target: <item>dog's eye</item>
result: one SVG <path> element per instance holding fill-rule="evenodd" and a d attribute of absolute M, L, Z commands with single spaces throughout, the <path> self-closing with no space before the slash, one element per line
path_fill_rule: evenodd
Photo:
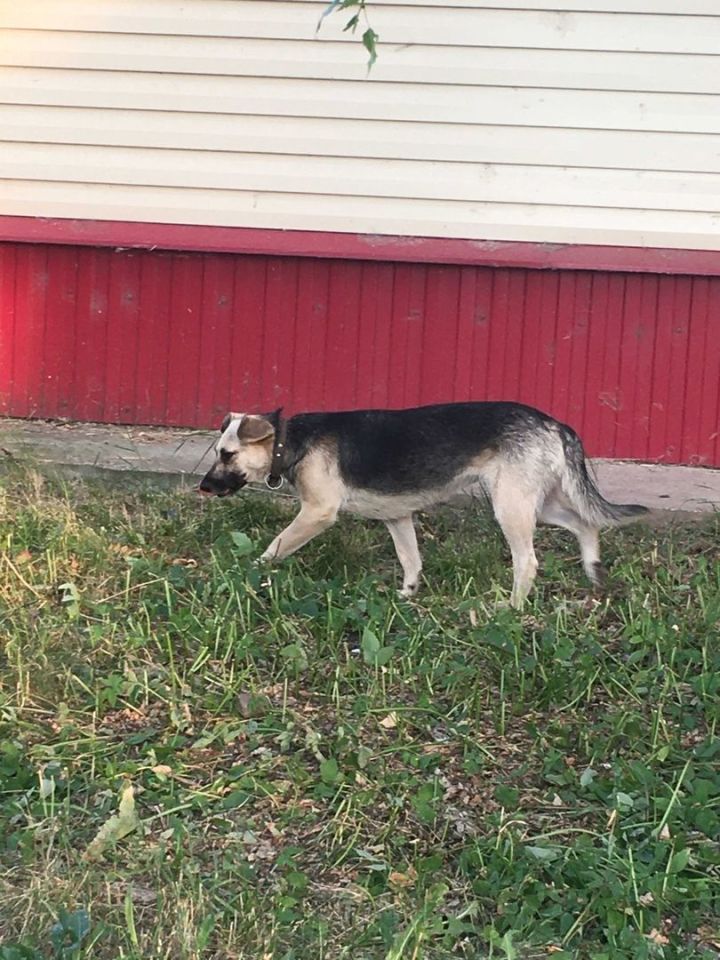
<path fill-rule="evenodd" d="M 224 450 L 220 450 L 220 458 L 223 463 L 229 463 L 233 456 L 235 452 L 222 449 Z"/>

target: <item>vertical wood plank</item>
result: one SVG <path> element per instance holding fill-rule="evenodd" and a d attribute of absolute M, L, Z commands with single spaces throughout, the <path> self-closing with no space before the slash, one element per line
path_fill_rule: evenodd
<path fill-rule="evenodd" d="M 202 306 L 205 258 L 198 255 L 176 254 L 173 257 L 170 299 L 170 332 L 168 353 L 167 420 L 170 425 L 195 425 L 199 384 L 202 373 L 200 369 L 200 330 L 202 322 Z"/>
<path fill-rule="evenodd" d="M 458 267 L 444 265 L 426 267 L 426 288 L 424 326 L 424 336 L 416 357 L 419 353 L 417 368 L 420 381 L 407 379 L 407 403 L 413 403 L 412 396 L 419 396 L 419 401 L 425 404 L 452 401 L 455 395 L 457 360 L 458 314 L 460 291 L 460 272 Z"/>
<path fill-rule="evenodd" d="M 13 416 L 22 417 L 49 416 L 49 412 L 42 409 L 42 385 L 45 371 L 43 366 L 48 276 L 47 269 L 48 253 L 47 246 L 18 246 L 15 264 L 15 321 L 12 351 L 11 411 Z"/>
<path fill-rule="evenodd" d="M 48 248 L 47 275 L 47 302 L 50 314 L 46 321 L 43 342 L 43 376 L 40 405 L 42 410 L 53 410 L 56 417 L 67 418 L 73 407 L 75 367 L 77 354 L 76 337 L 77 275 L 78 265 L 77 248 L 58 246 Z"/>
<path fill-rule="evenodd" d="M 84 248 L 78 252 L 76 321 L 76 338 L 73 417 L 80 420 L 101 421 L 105 418 L 105 397 L 107 386 L 106 368 L 107 364 L 110 265 L 113 255 L 110 251 Z"/>
<path fill-rule="evenodd" d="M 10 244 L 0 244 L 0 415 L 10 415 L 12 410 L 13 370 L 13 345 L 15 341 L 15 291 L 17 271 L 17 247 Z"/>
<path fill-rule="evenodd" d="M 228 409 L 239 412 L 263 410 L 262 381 L 263 360 L 266 328 L 265 307 L 269 268 L 267 259 L 259 256 L 236 259 L 234 282 L 234 303 L 230 349 L 231 366 L 230 377 L 230 394 Z"/>
<path fill-rule="evenodd" d="M 140 286 L 140 255 L 134 252 L 121 252 L 111 258 L 108 297 L 108 330 L 105 375 L 105 400 L 103 419 L 109 422 L 132 423 L 135 418 L 136 375 L 137 352 L 139 344 L 138 309 Z"/>
<path fill-rule="evenodd" d="M 168 384 L 171 376 L 170 365 L 173 354 L 171 342 L 175 333 L 171 320 L 171 312 L 173 277 L 173 258 L 171 254 L 164 253 L 159 255 L 145 254 L 142 259 L 141 284 L 138 306 L 138 320 L 140 343 L 136 364 L 136 418 L 140 424 L 164 424 L 169 422 L 168 411 Z M 202 378 L 203 371 L 190 374 Z"/>
<path fill-rule="evenodd" d="M 218 426 L 229 409 L 228 404 L 232 371 L 232 359 L 229 347 L 232 334 L 232 321 L 234 294 L 234 265 L 232 257 L 225 255 L 209 255 L 204 258 L 204 269 L 202 295 L 200 306 L 200 332 L 197 406 L 194 425 L 198 426 L 210 423 Z"/>

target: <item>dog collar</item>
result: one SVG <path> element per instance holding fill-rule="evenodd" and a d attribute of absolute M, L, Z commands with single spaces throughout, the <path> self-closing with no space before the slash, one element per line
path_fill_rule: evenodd
<path fill-rule="evenodd" d="M 278 412 L 270 470 L 265 479 L 265 483 L 268 488 L 272 490 L 278 490 L 282 486 L 284 481 L 283 470 L 283 465 L 285 450 L 286 432 L 286 423 Z"/>

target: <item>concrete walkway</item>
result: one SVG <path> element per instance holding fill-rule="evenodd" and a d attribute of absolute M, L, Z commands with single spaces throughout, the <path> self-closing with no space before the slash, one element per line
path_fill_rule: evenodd
<path fill-rule="evenodd" d="M 192 482 L 207 469 L 212 459 L 211 448 L 217 437 L 215 432 L 126 427 L 0 419 L 0 454 L 39 465 L 59 465 L 88 471 L 92 469 L 171 475 Z M 595 460 L 593 466 L 599 487 L 606 498 L 619 502 L 640 502 L 655 510 L 695 514 L 711 513 L 720 509 L 720 470 L 605 460 Z"/>

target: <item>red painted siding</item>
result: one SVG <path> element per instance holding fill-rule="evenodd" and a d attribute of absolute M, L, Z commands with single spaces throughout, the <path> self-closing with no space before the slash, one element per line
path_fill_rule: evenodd
<path fill-rule="evenodd" d="M 6 415 L 200 427 L 216 425 L 228 409 L 262 409 L 283 403 L 288 410 L 416 404 L 444 400 L 503 398 L 533 403 L 575 426 L 591 454 L 720 466 L 720 278 L 574 270 L 556 270 L 281 256 L 123 250 L 77 246 L 0 243 L 0 412 Z"/>

